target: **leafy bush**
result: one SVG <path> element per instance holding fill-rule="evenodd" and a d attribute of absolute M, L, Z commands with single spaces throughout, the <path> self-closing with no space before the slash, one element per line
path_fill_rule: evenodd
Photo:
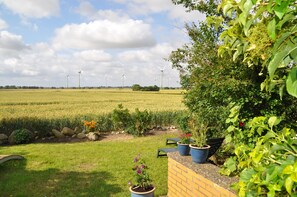
<path fill-rule="evenodd" d="M 142 136 L 146 135 L 149 130 L 151 126 L 151 122 L 152 118 L 151 113 L 146 110 L 142 111 L 144 112 L 139 111 L 139 109 L 136 109 L 134 115 L 133 113 L 131 125 L 127 128 L 127 132 L 135 136 Z"/>
<path fill-rule="evenodd" d="M 153 86 L 145 86 L 143 87 L 138 84 L 134 84 L 132 87 L 132 90 L 135 91 L 159 91 L 160 89 L 159 87 L 155 85 Z"/>
<path fill-rule="evenodd" d="M 13 131 L 11 138 L 13 139 L 9 139 L 15 144 L 23 144 L 30 143 L 33 139 L 33 135 L 29 130 L 25 129 L 21 129 Z"/>
<path fill-rule="evenodd" d="M 133 85 L 132 86 L 132 90 L 135 91 L 141 91 L 141 86 L 139 84 L 135 84 Z"/>
<path fill-rule="evenodd" d="M 115 128 L 116 129 L 120 130 L 124 130 L 130 126 L 132 119 L 131 114 L 130 114 L 128 109 L 124 109 L 123 105 L 119 103 L 118 108 L 114 109 L 112 113 L 112 118 L 113 124 Z"/>
<path fill-rule="evenodd" d="M 256 117 L 249 120 L 244 120 L 239 118 L 240 106 L 234 106 L 231 111 L 230 115 L 226 122 L 231 123 L 226 132 L 226 138 L 227 150 L 236 155 L 227 159 L 220 173 L 227 175 L 240 175 L 240 180 L 236 187 L 239 192 L 239 196 L 245 196 L 248 194 L 252 196 L 266 195 L 271 196 L 284 196 L 296 192 L 297 179 L 295 177 L 297 170 L 297 145 L 296 134 L 294 130 L 283 126 L 280 119 L 275 116 L 269 118 L 264 116 Z M 294 166 L 296 166 L 296 171 L 294 171 Z"/>

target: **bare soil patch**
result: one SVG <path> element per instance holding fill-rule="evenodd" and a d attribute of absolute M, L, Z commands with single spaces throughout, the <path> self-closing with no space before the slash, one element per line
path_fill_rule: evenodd
<path fill-rule="evenodd" d="M 101 133 L 99 137 L 99 141 L 115 141 L 132 139 L 135 137 L 131 135 L 126 133 L 116 132 L 110 132 L 108 133 Z M 73 143 L 89 141 L 89 140 L 85 138 L 83 139 L 74 138 L 70 137 L 60 138 L 49 137 L 47 138 L 39 139 L 34 141 L 34 143 Z M 179 134 L 177 129 L 173 129 L 169 128 L 170 129 L 153 129 L 149 131 L 148 136 L 157 135 L 172 134 L 176 134 L 178 137 L 178 133 Z"/>

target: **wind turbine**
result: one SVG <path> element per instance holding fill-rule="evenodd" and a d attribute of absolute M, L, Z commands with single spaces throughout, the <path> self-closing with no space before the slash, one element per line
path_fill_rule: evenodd
<path fill-rule="evenodd" d="M 124 74 L 123 73 L 121 79 L 122 77 L 122 88 L 124 88 L 125 84 L 126 75 Z"/>
<path fill-rule="evenodd" d="M 82 71 L 80 71 L 78 72 L 79 76 L 79 82 L 78 87 L 80 90 L 80 78 Z"/>
<path fill-rule="evenodd" d="M 69 74 L 65 77 L 67 77 L 67 90 L 69 87 L 69 82 L 68 84 L 69 78 Z"/>
<path fill-rule="evenodd" d="M 159 68 L 161 72 L 161 76 L 160 87 L 162 90 L 163 86 L 163 80 L 164 76 L 165 66 L 162 67 L 164 68 L 159 67 Z"/>

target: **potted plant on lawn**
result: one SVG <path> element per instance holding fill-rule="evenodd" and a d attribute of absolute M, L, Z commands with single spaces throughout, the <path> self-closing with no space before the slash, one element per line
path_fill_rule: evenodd
<path fill-rule="evenodd" d="M 134 159 L 134 167 L 132 168 L 134 177 L 136 184 L 132 184 L 132 183 L 133 182 L 129 181 L 130 188 L 129 189 L 131 193 L 131 197 L 154 197 L 154 194 L 155 188 L 152 184 L 151 182 L 152 182 L 147 171 L 148 168 L 144 160 L 140 158 L 140 154 L 135 158 Z"/>
<path fill-rule="evenodd" d="M 190 147 L 189 146 L 191 138 L 191 134 L 189 133 L 182 133 L 180 136 L 180 140 L 181 141 L 177 142 L 178 146 L 178 150 L 180 155 L 182 156 L 186 156 L 189 155 L 190 151 Z"/>
<path fill-rule="evenodd" d="M 206 142 L 207 136 L 206 134 L 208 130 L 208 128 L 207 124 L 199 122 L 195 119 L 194 119 L 190 121 L 190 125 L 192 132 L 192 136 L 194 140 L 194 144 L 190 144 L 190 152 L 192 159 L 193 162 L 198 163 L 205 163 L 207 159 L 210 147 Z"/>

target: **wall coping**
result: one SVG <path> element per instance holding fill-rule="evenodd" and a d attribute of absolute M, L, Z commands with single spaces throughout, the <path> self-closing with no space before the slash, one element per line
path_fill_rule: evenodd
<path fill-rule="evenodd" d="M 193 162 L 191 156 L 182 156 L 177 152 L 170 152 L 172 153 L 167 153 L 168 157 L 185 166 L 193 171 L 198 174 L 209 180 L 222 187 L 230 191 L 235 194 L 236 194 L 236 192 L 230 188 L 231 184 L 232 184 L 239 181 L 239 177 L 232 177 L 224 176 L 219 173 L 220 168 L 210 163 L 201 164 L 197 164 Z"/>

